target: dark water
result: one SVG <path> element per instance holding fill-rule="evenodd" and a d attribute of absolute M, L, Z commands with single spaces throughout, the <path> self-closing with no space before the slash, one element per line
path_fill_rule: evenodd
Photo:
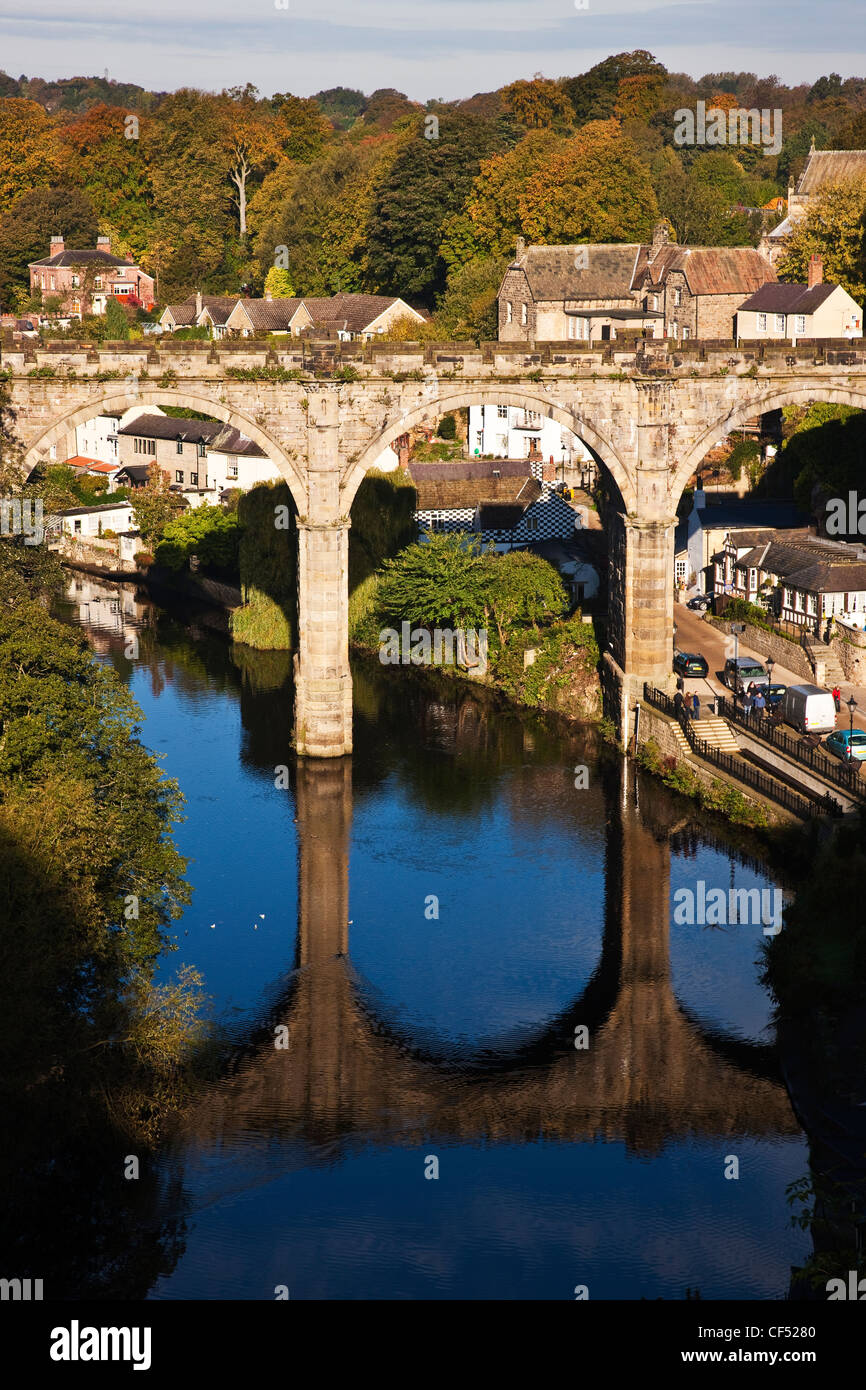
<path fill-rule="evenodd" d="M 191 631 L 123 590 L 78 579 L 73 616 L 125 675 L 144 714 L 143 737 L 185 792 L 187 818 L 176 834 L 195 892 L 163 971 L 191 962 L 201 971 L 217 1017 L 242 1049 L 234 1068 L 193 1105 L 162 1153 L 162 1178 L 185 1222 L 177 1249 L 149 1290 L 156 1299 L 272 1299 L 283 1284 L 293 1298 L 573 1298 L 579 1284 L 594 1298 L 755 1298 L 785 1298 L 792 1267 L 808 1254 L 809 1238 L 791 1226 L 784 1188 L 807 1169 L 807 1149 L 779 1080 L 767 998 L 757 979 L 762 926 L 675 926 L 671 902 L 678 887 L 772 887 L 773 877 L 659 786 L 604 756 L 592 734 L 559 734 L 539 719 L 499 710 L 455 684 L 439 691 L 395 667 L 356 670 L 354 758 L 296 766 L 290 750 L 291 691 L 284 657 L 240 654 L 199 622 Z M 289 767 L 290 787 L 277 790 L 274 768 Z M 575 766 L 588 767 L 588 788 L 575 787 Z M 128 661 L 123 649 L 137 633 L 140 655 Z"/>

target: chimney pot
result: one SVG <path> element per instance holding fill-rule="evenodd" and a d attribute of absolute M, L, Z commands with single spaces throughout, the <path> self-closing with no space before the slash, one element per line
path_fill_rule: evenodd
<path fill-rule="evenodd" d="M 273 297 L 271 291 L 266 290 L 264 294 L 264 298 L 266 302 L 272 302 Z"/>
<path fill-rule="evenodd" d="M 99 235 L 97 238 L 97 250 L 103 251 L 109 253 L 111 248 L 110 237 L 106 235 Z"/>
<path fill-rule="evenodd" d="M 515 258 L 518 260 L 525 254 L 525 238 L 519 235 L 516 239 L 516 253 Z"/>
<path fill-rule="evenodd" d="M 819 285 L 823 283 L 823 259 L 819 253 L 813 253 L 810 258 L 808 270 L 808 284 L 809 288 Z"/>
<path fill-rule="evenodd" d="M 52 235 L 50 239 L 50 256 L 61 253 L 65 250 L 65 244 L 63 235 Z"/>

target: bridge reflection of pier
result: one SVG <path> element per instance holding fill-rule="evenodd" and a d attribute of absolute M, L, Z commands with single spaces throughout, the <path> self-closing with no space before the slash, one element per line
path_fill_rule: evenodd
<path fill-rule="evenodd" d="M 713 1035 L 687 1016 L 673 994 L 668 953 L 670 843 L 647 828 L 627 796 L 612 810 L 608 841 L 606 910 L 601 959 L 581 997 L 534 1040 L 505 1056 L 457 1063 L 430 1056 L 368 1014 L 349 961 L 349 849 L 352 812 L 351 760 L 303 760 L 298 763 L 299 903 L 298 969 L 259 1046 L 243 1059 L 234 1075 L 209 1091 L 189 1119 L 199 1139 L 227 1138 L 237 1130 L 304 1137 L 316 1145 L 354 1136 L 369 1141 L 417 1143 L 433 1139 L 512 1141 L 543 1138 L 571 1141 L 601 1138 L 646 1154 L 658 1152 L 667 1141 L 695 1134 L 707 1137 L 786 1135 L 799 1132 L 770 1048 Z M 289 1027 L 289 1049 L 275 1048 L 273 1024 Z M 589 1048 L 580 1051 L 573 1046 L 576 1025 L 589 1027 Z"/>

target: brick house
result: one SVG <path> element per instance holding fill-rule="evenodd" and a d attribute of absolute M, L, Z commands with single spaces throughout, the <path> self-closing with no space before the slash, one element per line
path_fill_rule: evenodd
<path fill-rule="evenodd" d="M 81 317 L 85 314 L 103 315 L 111 297 L 150 311 L 154 301 L 154 279 L 139 268 L 132 256 L 119 257 L 112 254 L 109 236 L 98 236 L 96 249 L 66 249 L 63 236 L 51 236 L 48 257 L 29 264 L 31 293 L 41 293 L 43 301 L 54 298 L 59 299 L 61 312 L 66 315 Z"/>
<path fill-rule="evenodd" d="M 671 244 L 666 223 L 657 224 L 651 243 L 526 247 L 523 239 L 518 239 L 516 260 L 507 268 L 498 296 L 500 341 L 581 341 L 589 343 L 625 337 L 732 339 L 735 313 L 744 299 L 777 276 L 770 263 L 753 248 L 701 248 Z"/>

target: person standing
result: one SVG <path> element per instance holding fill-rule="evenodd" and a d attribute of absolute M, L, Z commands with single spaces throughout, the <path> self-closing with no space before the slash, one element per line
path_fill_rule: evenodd
<path fill-rule="evenodd" d="M 746 719 L 749 720 L 751 716 L 753 705 L 753 698 L 751 686 L 750 686 L 745 693 L 743 697 L 743 712 Z"/>
<path fill-rule="evenodd" d="M 761 688 L 758 688 L 753 702 L 756 715 L 760 721 L 763 717 L 766 707 L 766 700 Z"/>
<path fill-rule="evenodd" d="M 836 712 L 839 713 L 841 709 L 841 692 L 838 685 L 834 685 L 832 692 L 832 696 L 834 700 L 835 708 Z"/>
<path fill-rule="evenodd" d="M 700 717 L 700 700 L 696 691 L 692 698 L 692 714 L 693 720 L 698 721 Z"/>

